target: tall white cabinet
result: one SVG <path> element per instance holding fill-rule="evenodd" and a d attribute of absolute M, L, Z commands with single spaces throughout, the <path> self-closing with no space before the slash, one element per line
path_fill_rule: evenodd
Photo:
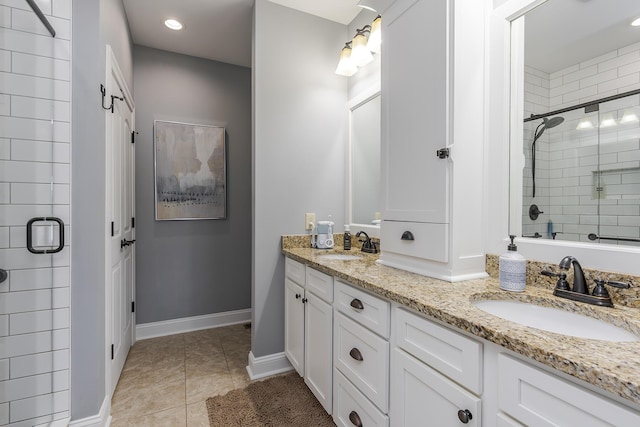
<path fill-rule="evenodd" d="M 382 213 L 381 239 L 384 243 L 380 263 L 445 280 L 454 281 L 485 276 L 482 236 L 483 194 L 483 160 L 484 40 L 476 34 L 483 34 L 484 1 L 470 0 L 397 0 L 393 2 L 381 1 L 384 42 L 382 56 Z"/>

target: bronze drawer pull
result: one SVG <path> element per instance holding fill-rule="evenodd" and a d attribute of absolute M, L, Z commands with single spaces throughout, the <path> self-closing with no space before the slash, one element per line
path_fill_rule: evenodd
<path fill-rule="evenodd" d="M 362 421 L 361 420 L 359 416 L 356 411 L 351 411 L 349 415 L 349 419 L 352 424 L 357 427 L 363 427 Z"/>
<path fill-rule="evenodd" d="M 364 306 L 362 302 L 358 299 L 355 299 L 355 298 L 351 301 L 350 306 L 353 308 L 357 310 L 363 310 L 364 308 Z"/>
<path fill-rule="evenodd" d="M 358 361 L 363 361 L 363 357 L 360 351 L 356 348 L 352 348 L 349 354 L 352 358 Z"/>

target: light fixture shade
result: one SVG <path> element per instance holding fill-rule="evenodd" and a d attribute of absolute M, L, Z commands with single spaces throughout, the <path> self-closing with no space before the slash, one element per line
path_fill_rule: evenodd
<path fill-rule="evenodd" d="M 379 53 L 381 46 L 381 17 L 379 14 L 374 20 L 371 25 L 371 30 L 368 41 L 367 45 L 368 49 L 372 52 Z"/>
<path fill-rule="evenodd" d="M 173 30 L 180 30 L 183 28 L 183 24 L 177 20 L 172 18 L 169 18 L 164 21 L 165 26 Z"/>
<path fill-rule="evenodd" d="M 594 126 L 591 120 L 589 119 L 581 119 L 576 128 L 578 130 L 592 129 Z"/>
<path fill-rule="evenodd" d="M 625 124 L 637 122 L 639 121 L 639 119 L 635 112 L 628 110 L 629 111 L 625 111 L 621 119 L 620 120 L 620 124 Z"/>
<path fill-rule="evenodd" d="M 600 124 L 600 128 L 604 128 L 616 126 L 616 122 L 612 114 L 606 114 Z"/>
<path fill-rule="evenodd" d="M 352 48 L 351 59 L 359 68 L 369 63 L 374 59 L 367 45 L 367 39 L 363 32 L 358 32 L 352 41 Z"/>
<path fill-rule="evenodd" d="M 336 74 L 348 77 L 354 75 L 358 71 L 357 67 L 353 62 L 351 58 L 352 50 L 349 46 L 345 46 L 340 53 L 340 57 L 338 65 L 335 72 Z"/>

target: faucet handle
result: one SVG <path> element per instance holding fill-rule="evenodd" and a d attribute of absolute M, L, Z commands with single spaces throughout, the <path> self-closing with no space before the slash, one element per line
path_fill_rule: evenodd
<path fill-rule="evenodd" d="M 542 275 L 550 277 L 558 277 L 558 280 L 557 280 L 555 289 L 565 290 L 569 290 L 569 284 L 566 279 L 567 275 L 563 272 L 557 273 L 552 271 L 546 270 L 542 270 L 541 273 Z"/>
<path fill-rule="evenodd" d="M 592 293 L 593 296 L 604 297 L 609 297 L 609 294 L 605 286 L 605 285 L 609 285 L 617 288 L 626 289 L 631 287 L 629 283 L 608 280 L 606 281 L 598 277 L 595 281 L 596 285 Z"/>

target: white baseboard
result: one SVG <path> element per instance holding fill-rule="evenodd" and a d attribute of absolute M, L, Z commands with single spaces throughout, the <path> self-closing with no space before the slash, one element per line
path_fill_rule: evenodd
<path fill-rule="evenodd" d="M 136 339 L 139 340 L 188 332 L 199 330 L 238 324 L 247 323 L 251 321 L 251 309 L 246 309 L 205 315 L 142 324 L 136 325 Z"/>
<path fill-rule="evenodd" d="M 106 395 L 101 406 L 99 414 L 77 420 L 71 421 L 68 425 L 71 427 L 109 427 L 111 422 L 111 417 L 110 410 L 111 402 L 110 397 Z"/>
<path fill-rule="evenodd" d="M 254 380 L 286 372 L 293 370 L 293 367 L 286 357 L 284 352 L 278 353 L 256 358 L 251 351 L 249 354 L 249 364 L 246 369 L 251 380 Z"/>

